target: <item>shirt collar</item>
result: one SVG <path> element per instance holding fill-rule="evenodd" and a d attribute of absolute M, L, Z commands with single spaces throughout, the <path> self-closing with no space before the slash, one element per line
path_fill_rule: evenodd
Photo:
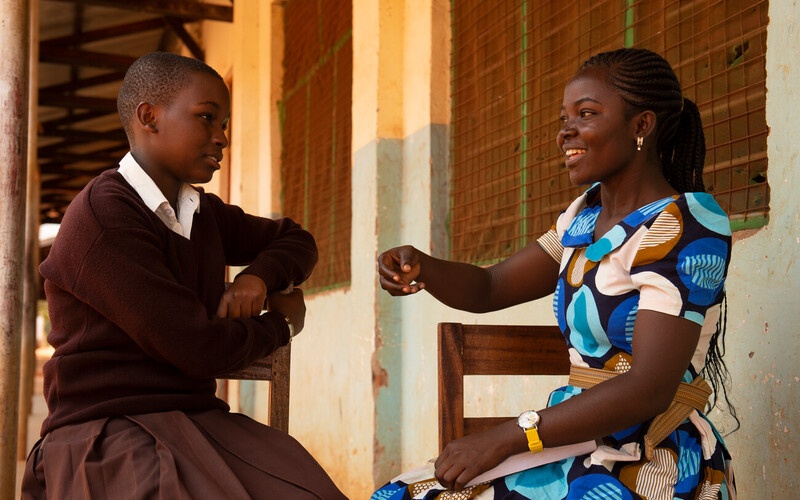
<path fill-rule="evenodd" d="M 150 176 L 144 171 L 129 151 L 122 159 L 118 171 L 140 196 L 148 208 L 161 217 L 162 210 L 158 207 L 169 206 L 169 202 Z M 192 221 L 194 213 L 200 213 L 199 193 L 191 184 L 183 183 L 180 189 L 178 199 L 179 222 L 183 230 L 183 235 L 188 237 L 191 232 Z M 168 227 L 171 225 L 165 221 Z"/>

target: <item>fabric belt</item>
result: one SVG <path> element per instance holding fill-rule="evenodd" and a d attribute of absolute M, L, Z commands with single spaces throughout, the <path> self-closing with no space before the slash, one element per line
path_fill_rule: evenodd
<path fill-rule="evenodd" d="M 711 388 L 704 378 L 698 376 L 690 383 L 681 383 L 668 409 L 654 418 L 651 423 L 644 438 L 646 459 L 652 460 L 654 448 L 678 427 L 681 423 L 687 419 L 693 410 L 703 411 L 712 392 Z M 569 385 L 584 389 L 588 389 L 602 382 L 615 377 L 618 373 L 605 370 L 572 365 L 570 369 Z"/>

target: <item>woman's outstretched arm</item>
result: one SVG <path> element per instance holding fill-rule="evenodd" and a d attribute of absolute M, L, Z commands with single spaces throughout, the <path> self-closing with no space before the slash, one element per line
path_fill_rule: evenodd
<path fill-rule="evenodd" d="M 554 291 L 559 268 L 558 263 L 534 242 L 502 262 L 485 268 L 470 264 L 448 261 L 430 256 L 412 246 L 401 246 L 383 252 L 378 258 L 378 270 L 381 287 L 394 296 L 410 295 L 424 289 L 444 304 L 457 309 L 478 313 L 498 310 L 549 295 Z"/>

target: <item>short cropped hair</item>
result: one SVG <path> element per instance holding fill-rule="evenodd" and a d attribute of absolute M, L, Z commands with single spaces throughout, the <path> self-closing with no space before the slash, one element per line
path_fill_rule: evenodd
<path fill-rule="evenodd" d="M 131 125 L 138 105 L 142 102 L 148 102 L 155 104 L 168 105 L 189 82 L 193 73 L 203 73 L 211 75 L 223 81 L 222 77 L 212 68 L 200 60 L 167 52 L 152 52 L 139 58 L 131 65 L 127 71 L 117 97 L 117 108 L 124 129 L 131 143 L 133 138 Z"/>

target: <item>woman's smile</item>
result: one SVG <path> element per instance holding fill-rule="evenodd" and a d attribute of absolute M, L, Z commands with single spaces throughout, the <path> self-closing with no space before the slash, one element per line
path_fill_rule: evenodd
<path fill-rule="evenodd" d="M 565 150 L 565 155 L 566 157 L 565 164 L 568 168 L 573 164 L 582 156 L 586 153 L 586 149 L 569 148 Z"/>

